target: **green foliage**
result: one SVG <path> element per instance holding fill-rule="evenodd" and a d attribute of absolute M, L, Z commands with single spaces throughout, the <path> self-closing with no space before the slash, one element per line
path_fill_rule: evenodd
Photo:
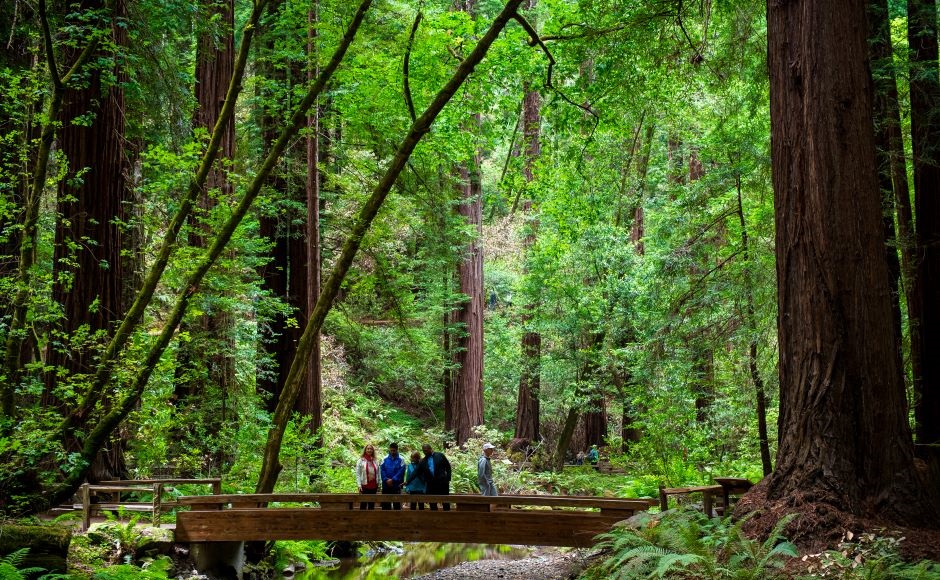
<path fill-rule="evenodd" d="M 163 580 L 171 577 L 170 574 L 172 570 L 172 561 L 167 558 L 159 558 L 148 563 L 142 567 L 129 564 L 122 564 L 111 566 L 105 569 L 96 571 L 92 576 L 92 580 L 130 580 L 134 579 L 151 580 Z"/>
<path fill-rule="evenodd" d="M 0 558 L 0 579 L 5 580 L 25 580 L 31 576 L 45 571 L 41 568 L 35 567 L 21 567 L 23 561 L 29 552 L 29 548 L 22 548 Z"/>
<path fill-rule="evenodd" d="M 543 35 L 567 37 L 552 43 L 554 91 L 544 86 L 548 61 L 516 24 L 509 28 L 419 146 L 363 245 L 323 330 L 323 431 L 311 435 L 300 416 L 289 426 L 281 449 L 278 491 L 353 491 L 353 463 L 368 441 L 382 449 L 393 440 L 409 451 L 428 441 L 452 457 L 455 492 L 476 491 L 476 460 L 483 440 L 508 448 L 514 427 L 523 331 L 536 329 L 542 337 L 541 374 L 542 438 L 533 457 L 494 462 L 496 483 L 504 493 L 545 491 L 654 498 L 657 485 L 706 484 L 714 474 L 760 478 L 748 346 L 758 342 L 758 369 L 775 401 L 775 296 L 763 4 L 756 2 L 681 4 L 678 14 L 661 14 L 651 5 L 544 0 L 526 16 Z M 280 376 L 272 332 L 293 332 L 303 321 L 291 286 L 306 221 L 306 165 L 300 140 L 281 161 L 260 199 L 200 288 L 183 288 L 186 277 L 225 218 L 307 84 L 308 54 L 296 34 L 307 29 L 307 4 L 287 2 L 264 16 L 237 112 L 235 159 L 218 164 L 230 185 L 213 187 L 185 227 L 149 310 L 115 369 L 107 400 L 121 401 L 179 292 L 194 292 L 183 326 L 154 369 L 140 403 L 120 429 L 131 475 L 224 476 L 226 492 L 254 492 L 273 404 L 261 383 Z M 417 9 L 424 15 L 411 51 L 411 90 L 418 109 L 428 102 L 503 3 L 481 2 L 473 16 L 437 1 L 379 3 L 320 103 L 323 266 L 333 263 L 351 220 L 410 122 L 402 96 L 401 57 Z M 120 51 L 109 42 L 97 67 L 111 74 L 117 53 L 123 72 L 134 197 L 127 221 L 129 272 L 146 270 L 206 146 L 207 132 L 193 127 L 196 34 L 205 32 L 218 42 L 226 27 L 180 0 L 140 0 L 123 23 L 132 41 Z M 68 336 L 52 332 L 63 311 L 51 299 L 57 222 L 53 192 L 70 164 L 59 156 L 42 202 L 29 314 L 32 358 L 15 387 L 20 417 L 0 426 L 0 458 L 9 477 L 8 504 L 35 510 L 35 489 L 53 490 L 62 473 L 87 465 L 51 434 L 89 389 L 89 375 L 44 367 L 42 353 L 57 348 L 93 359 L 108 332 L 82 328 Z M 459 450 L 443 427 L 443 377 L 456 370 L 442 338 L 464 333 L 448 316 L 467 299 L 457 291 L 456 267 L 472 240 L 484 246 L 485 425 Z M 46 70 L 0 67 L 0 241 L 13 241 L 21 227 L 17 199 L 37 143 L 26 131 L 50 85 Z M 608 456 L 627 476 L 602 476 L 587 468 L 545 475 L 568 408 L 587 408 L 606 401 Z M 484 224 L 480 235 L 458 215 L 458 167 L 480 156 Z M 526 158 L 519 119 L 522 94 L 535 88 L 541 92 L 541 151 L 531 183 L 521 175 Z M 67 22 L 53 15 L 55 42 L 74 49 L 91 35 L 105 37 L 109 15 L 77 8 Z M 316 45 L 320 64 L 335 45 L 353 7 L 350 3 L 325 0 L 320 5 Z M 626 415 L 643 434 L 621 454 L 620 422 Z M 745 261 L 736 211 L 739 186 L 750 247 Z M 33 52 L 38 55 L 38 29 L 20 22 Z M 11 301 L 15 280 L 0 275 L 0 295 Z M 705 168 L 699 180 L 688 179 L 693 157 Z M 60 243 L 75 250 L 100 241 L 67 239 Z M 248 3 L 237 3 L 236 28 L 245 20 Z M 509 209 L 525 198 L 534 202 L 530 212 Z M 53 392 L 46 394 L 47 378 L 60 375 Z M 207 328 L 207 320 L 229 320 L 223 328 Z M 51 393 L 63 406 L 42 406 Z"/>
<path fill-rule="evenodd" d="M 928 560 L 917 562 L 906 561 L 901 557 L 899 547 L 904 538 L 896 535 L 883 535 L 867 532 L 856 535 L 851 532 L 846 532 L 835 549 L 804 556 L 803 561 L 808 563 L 806 569 L 810 577 L 821 578 L 860 579 L 871 580 L 904 579 L 933 580 L 940 579 L 940 563 Z"/>
<path fill-rule="evenodd" d="M 288 565 L 294 563 L 302 563 L 307 566 L 315 562 L 326 560 L 329 558 L 327 550 L 327 542 L 323 541 L 279 541 L 274 543 L 274 567 L 278 570 L 282 570 Z"/>
<path fill-rule="evenodd" d="M 631 525 L 619 527 L 600 537 L 600 547 L 610 552 L 600 565 L 586 573 L 587 578 L 683 578 L 688 577 L 720 579 L 757 579 L 780 577 L 786 577 L 781 570 L 787 559 L 798 555 L 795 547 L 779 534 L 792 517 L 782 519 L 764 543 L 749 539 L 740 531 L 744 521 L 733 522 L 728 518 L 711 520 L 698 511 L 672 511 L 661 516 L 644 515 Z"/>

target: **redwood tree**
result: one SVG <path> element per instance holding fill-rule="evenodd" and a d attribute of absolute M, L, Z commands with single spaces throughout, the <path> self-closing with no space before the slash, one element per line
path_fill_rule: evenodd
<path fill-rule="evenodd" d="M 61 309 L 61 318 L 57 328 L 59 339 L 51 341 L 46 361 L 53 370 L 48 374 L 44 403 L 57 406 L 61 403 L 58 394 L 59 383 L 92 372 L 95 362 L 95 348 L 100 341 L 96 334 L 108 332 L 124 313 L 125 280 L 122 224 L 126 222 L 126 203 L 130 201 L 126 177 L 124 93 L 121 83 L 127 79 L 117 55 L 103 50 L 99 57 L 104 66 L 113 67 L 113 78 L 106 69 L 92 68 L 86 85 L 68 87 L 64 94 L 62 114 L 63 122 L 58 135 L 58 145 L 68 165 L 68 175 L 59 185 L 53 268 L 53 298 Z M 124 477 L 123 445 L 115 444 L 109 453 L 98 458 L 91 474 L 92 480 Z M 127 46 L 127 30 L 121 21 L 126 11 L 123 1 L 114 2 L 110 20 L 111 37 L 116 47 Z M 88 0 L 80 5 L 83 11 L 103 10 L 104 4 L 97 0 Z M 75 348 L 72 337 L 85 332 L 92 339 Z"/>
<path fill-rule="evenodd" d="M 524 327 L 524 332 L 521 340 L 522 366 L 518 392 L 515 431 L 515 439 L 536 444 L 540 437 L 540 410 L 539 406 L 540 378 L 541 334 L 533 327 L 533 318 L 536 305 L 531 302 L 525 305 L 522 319 Z M 541 118 L 540 114 L 541 100 L 539 92 L 526 85 L 526 90 L 523 105 L 523 138 L 525 150 L 525 158 L 523 172 L 527 184 L 534 180 L 534 167 L 541 153 L 540 136 Z M 529 230 L 524 241 L 526 252 L 535 242 L 535 233 L 538 224 L 537 219 L 530 217 Z M 531 194 L 527 192 L 522 208 L 525 215 L 529 216 L 532 206 Z M 534 1 L 529 3 L 530 8 L 534 5 Z"/>
<path fill-rule="evenodd" d="M 455 369 L 449 395 L 446 399 L 449 409 L 445 416 L 449 421 L 445 428 L 455 431 L 457 444 L 461 445 L 469 438 L 472 427 L 483 424 L 483 255 L 479 239 L 482 234 L 482 190 L 480 176 L 481 154 L 475 149 L 471 160 L 460 165 L 459 184 L 461 199 L 457 211 L 474 231 L 474 238 L 469 242 L 460 259 L 457 270 L 458 292 L 467 297 L 450 316 L 450 323 L 458 325 L 459 329 L 449 340 Z M 454 6 L 473 17 L 475 9 L 475 0 L 458 0 Z M 479 131 L 482 116 L 475 114 L 469 123 L 471 134 Z"/>
<path fill-rule="evenodd" d="M 872 118 L 872 85 L 867 63 L 865 3 L 843 0 L 821 3 L 803 0 L 787 3 L 768 2 L 768 25 L 773 183 L 775 194 L 780 400 L 778 462 L 764 489 L 768 504 L 779 504 L 784 511 L 799 510 L 803 502 L 825 503 L 838 511 L 911 523 L 934 521 L 913 465 L 913 452 L 900 359 L 895 344 L 892 321 L 891 294 L 885 257 Z"/>
<path fill-rule="evenodd" d="M 479 154 L 475 154 L 471 169 L 464 165 L 460 170 L 462 199 L 458 209 L 459 213 L 474 230 L 477 238 L 470 241 L 458 266 L 458 292 L 467 297 L 451 315 L 451 322 L 459 325 L 461 330 L 452 337 L 453 357 L 456 369 L 454 376 L 450 416 L 452 424 L 447 427 L 455 431 L 457 443 L 462 444 L 469 438 L 471 427 L 483 424 L 483 255 L 479 237 L 482 232 L 482 193 L 479 170 Z"/>
<path fill-rule="evenodd" d="M 940 359 L 933 352 L 940 343 L 940 115 L 940 74 L 938 68 L 937 10 L 935 0 L 908 0 L 908 39 L 911 51 L 910 60 L 911 137 L 913 146 L 915 237 L 916 264 L 911 300 L 920 321 L 913 320 L 914 340 L 911 347 L 919 350 L 913 358 L 920 364 L 920 372 L 914 375 L 916 433 L 918 442 L 926 444 L 940 442 Z"/>
<path fill-rule="evenodd" d="M 219 433 L 227 414 L 226 398 L 235 381 L 234 342 L 231 337 L 234 324 L 231 314 L 222 308 L 206 308 L 210 313 L 202 314 L 194 321 L 184 323 L 181 328 L 191 336 L 190 340 L 179 344 L 177 351 L 178 368 L 176 377 L 174 398 L 178 404 L 189 404 L 207 411 L 202 415 L 206 433 Z M 214 22 L 217 26 L 205 25 L 198 35 L 196 57 L 194 128 L 206 130 L 210 134 L 218 121 L 233 72 L 235 56 L 234 37 L 234 0 L 202 0 L 199 7 L 207 22 Z M 230 196 L 232 188 L 227 179 L 225 163 L 230 162 L 234 155 L 235 137 L 234 117 L 230 117 L 224 126 L 218 159 L 209 174 L 197 203 L 205 217 L 217 203 L 217 195 Z M 191 245 L 204 249 L 211 232 L 209 226 L 194 219 L 190 239 Z M 220 444 L 217 453 L 210 459 L 217 462 L 216 468 L 221 470 L 222 458 Z M 220 401 L 221 409 L 208 402 Z M 191 425 L 183 424 L 182 430 L 191 429 Z M 183 445 L 190 445 L 192 441 L 184 441 Z"/>

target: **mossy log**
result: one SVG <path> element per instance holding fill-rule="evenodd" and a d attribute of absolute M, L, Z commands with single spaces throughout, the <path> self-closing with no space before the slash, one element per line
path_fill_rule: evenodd
<path fill-rule="evenodd" d="M 41 525 L 0 524 L 0 557 L 25 547 L 30 549 L 22 563 L 22 567 L 39 567 L 48 572 L 56 572 L 65 573 L 67 569 L 67 556 L 72 534 L 71 530 L 60 526 Z"/>

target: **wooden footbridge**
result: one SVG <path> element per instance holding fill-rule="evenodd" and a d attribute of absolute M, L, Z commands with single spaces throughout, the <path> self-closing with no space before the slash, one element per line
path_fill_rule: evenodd
<path fill-rule="evenodd" d="M 175 533 L 177 542 L 227 542 L 312 539 L 356 541 L 378 540 L 420 542 L 426 541 L 585 547 L 592 545 L 596 535 L 607 531 L 617 522 L 657 504 L 657 500 L 569 496 L 522 495 L 491 497 L 476 495 L 445 495 L 441 496 L 332 494 L 246 494 L 184 497 L 178 498 L 178 505 L 190 510 L 177 512 Z M 402 510 L 381 510 L 381 503 L 395 501 L 405 502 Z M 418 497 L 424 504 L 440 504 L 439 510 L 415 509 Z M 361 509 L 362 504 L 375 503 L 375 510 Z M 449 512 L 442 509 L 444 504 L 448 504 Z"/>

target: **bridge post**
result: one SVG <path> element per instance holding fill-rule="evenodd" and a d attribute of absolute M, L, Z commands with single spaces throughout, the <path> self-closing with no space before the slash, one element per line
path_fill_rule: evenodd
<path fill-rule="evenodd" d="M 245 560 L 244 549 L 244 542 L 228 541 L 224 542 L 198 542 L 190 543 L 190 552 L 199 573 L 221 578 L 235 578 L 242 580 L 242 571 Z"/>

